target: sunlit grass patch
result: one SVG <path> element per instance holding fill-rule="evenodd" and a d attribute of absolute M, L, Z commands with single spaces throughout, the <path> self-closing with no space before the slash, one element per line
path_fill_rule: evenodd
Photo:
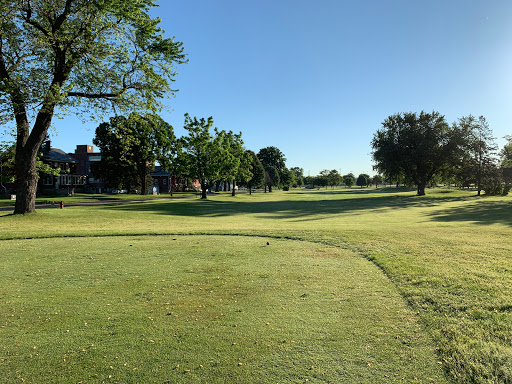
<path fill-rule="evenodd" d="M 3 242 L 0 276 L 2 359 L 1 382 L 137 382 L 225 383 L 328 382 L 394 382 L 417 379 L 421 382 L 443 382 L 442 374 L 433 354 L 433 347 L 394 288 L 375 267 L 353 253 L 336 248 L 305 242 L 254 237 L 206 236 L 123 237 L 17 240 Z"/>

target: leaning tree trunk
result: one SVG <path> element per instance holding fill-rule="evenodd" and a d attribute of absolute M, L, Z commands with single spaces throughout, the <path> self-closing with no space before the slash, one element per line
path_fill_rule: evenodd
<path fill-rule="evenodd" d="M 49 129 L 53 115 L 56 101 L 56 96 L 60 91 L 60 87 L 56 84 L 52 84 L 51 88 L 48 92 L 36 117 L 32 130 L 30 132 L 24 95 L 19 89 L 15 89 L 11 96 L 11 100 L 14 106 L 14 115 L 16 122 L 17 137 L 16 142 L 15 169 L 16 181 L 16 201 L 14 214 L 19 214 L 34 213 L 38 179 L 36 164 L 37 155 Z M 62 82 L 66 79 L 62 78 Z"/>
<path fill-rule="evenodd" d="M 46 109 L 38 114 L 31 133 L 29 133 L 28 121 L 23 113 L 20 115 L 16 114 L 17 132 L 17 137 L 15 161 L 16 189 L 16 200 L 14 214 L 35 213 L 35 204 L 38 181 L 38 175 L 36 167 L 36 161 L 37 155 L 50 125 L 53 114 L 53 106 L 49 105 Z"/>

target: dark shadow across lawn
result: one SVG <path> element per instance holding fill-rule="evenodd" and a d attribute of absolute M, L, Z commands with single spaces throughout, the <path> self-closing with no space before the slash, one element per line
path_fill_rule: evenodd
<path fill-rule="evenodd" d="M 369 187 L 362 188 L 358 187 L 338 189 L 333 189 L 329 187 L 328 188 L 322 187 L 322 188 L 291 190 L 288 194 L 304 195 L 311 194 L 318 194 L 318 193 L 330 195 L 350 195 L 373 194 L 377 193 L 382 194 L 394 194 L 408 192 L 416 192 L 415 188 L 398 187 L 400 188 L 392 187 L 383 187 L 379 188 Z"/>
<path fill-rule="evenodd" d="M 490 224 L 499 223 L 512 226 L 512 201 L 487 201 L 479 199 L 479 200 L 468 201 L 468 204 L 461 207 L 450 208 L 440 212 L 439 211 L 431 214 L 431 218 L 437 221 L 445 222 L 464 221 L 469 221 L 481 224 Z"/>
<path fill-rule="evenodd" d="M 302 200 L 260 201 L 241 201 L 234 199 L 216 199 L 202 200 L 196 199 L 184 200 L 177 204 L 156 201 L 139 204 L 108 205 L 108 209 L 129 211 L 148 212 L 155 214 L 197 217 L 214 217 L 237 216 L 248 214 L 264 214 L 270 219 L 278 218 L 302 220 L 317 220 L 319 215 L 333 215 L 345 213 L 356 214 L 372 210 L 403 209 L 417 207 L 434 207 L 444 203 L 459 201 L 466 201 L 470 204 L 475 203 L 475 207 L 479 206 L 480 202 L 476 202 L 477 197 L 443 196 L 423 196 L 390 194 L 375 196 L 367 193 L 356 198 L 343 198 L 344 191 L 333 191 L 340 195 L 340 199 Z M 479 221 L 472 214 L 460 218 L 469 221 Z M 439 220 L 439 216 L 433 216 L 433 219 Z M 478 216 L 479 212 L 475 211 L 474 215 Z"/>

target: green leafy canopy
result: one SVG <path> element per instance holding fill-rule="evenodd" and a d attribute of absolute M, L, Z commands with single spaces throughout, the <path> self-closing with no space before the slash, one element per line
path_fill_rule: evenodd
<path fill-rule="evenodd" d="M 84 107 L 81 112 L 111 110 L 112 104 L 123 111 L 131 110 L 135 107 L 156 111 L 160 105 L 158 100 L 167 94 L 173 94 L 170 84 L 176 74 L 175 65 L 186 62 L 181 42 L 163 36 L 163 32 L 158 26 L 160 20 L 149 15 L 148 10 L 155 5 L 153 0 L 122 1 L 118 0 L 12 0 L 0 2 L 1 17 L 0 22 L 0 105 L 3 119 L 12 118 L 13 95 L 17 94 L 28 113 L 38 113 L 38 107 L 43 100 L 62 109 L 69 107 Z"/>

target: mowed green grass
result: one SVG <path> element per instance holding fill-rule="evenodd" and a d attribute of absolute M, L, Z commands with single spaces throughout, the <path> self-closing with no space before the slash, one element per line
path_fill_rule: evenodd
<path fill-rule="evenodd" d="M 329 246 L 301 241 L 233 236 L 162 236 L 141 236 L 16 240 L 2 242 L 2 267 L 0 271 L 1 382 L 124 383 L 274 383 L 444 382 L 444 378 L 432 344 L 413 313 L 379 269 L 352 252 Z"/>
<path fill-rule="evenodd" d="M 269 239 L 272 245 L 278 238 L 292 244 L 300 240 L 350 253 L 370 268 L 380 268 L 381 276 L 392 284 L 421 326 L 418 335 L 428 344 L 432 339 L 435 345 L 430 347 L 435 358 L 414 352 L 419 360 L 424 361 L 424 374 L 413 372 L 406 379 L 435 377 L 434 382 L 441 382 L 434 367 L 439 365 L 454 382 L 469 383 L 512 382 L 512 241 L 512 197 L 476 197 L 474 193 L 440 189 L 427 191 L 427 196 L 417 198 L 412 191 L 391 189 L 339 189 L 307 190 L 236 196 L 216 196 L 207 201 L 195 199 L 174 199 L 106 206 L 40 210 L 38 214 L 25 217 L 0 216 L 0 237 L 7 239 L 89 236 L 85 241 L 96 241 L 96 236 L 122 236 L 146 234 L 163 235 L 237 235 L 242 240 L 252 237 Z M 377 373 L 372 382 L 387 382 L 388 378 Z M 257 257 L 262 250 L 257 247 L 250 251 Z M 0 243 L 0 252 L 8 244 L 10 240 Z M 400 304 L 381 308 L 399 309 Z M 391 346 L 389 356 L 397 355 Z M 399 370 L 402 362 L 392 363 Z M 364 308 L 365 298 L 357 305 Z M 368 289 L 368 298 L 375 291 Z M 362 351 L 354 347 L 357 356 Z M 358 379 L 346 382 L 365 382 Z M 390 322 L 385 328 L 393 329 Z"/>

